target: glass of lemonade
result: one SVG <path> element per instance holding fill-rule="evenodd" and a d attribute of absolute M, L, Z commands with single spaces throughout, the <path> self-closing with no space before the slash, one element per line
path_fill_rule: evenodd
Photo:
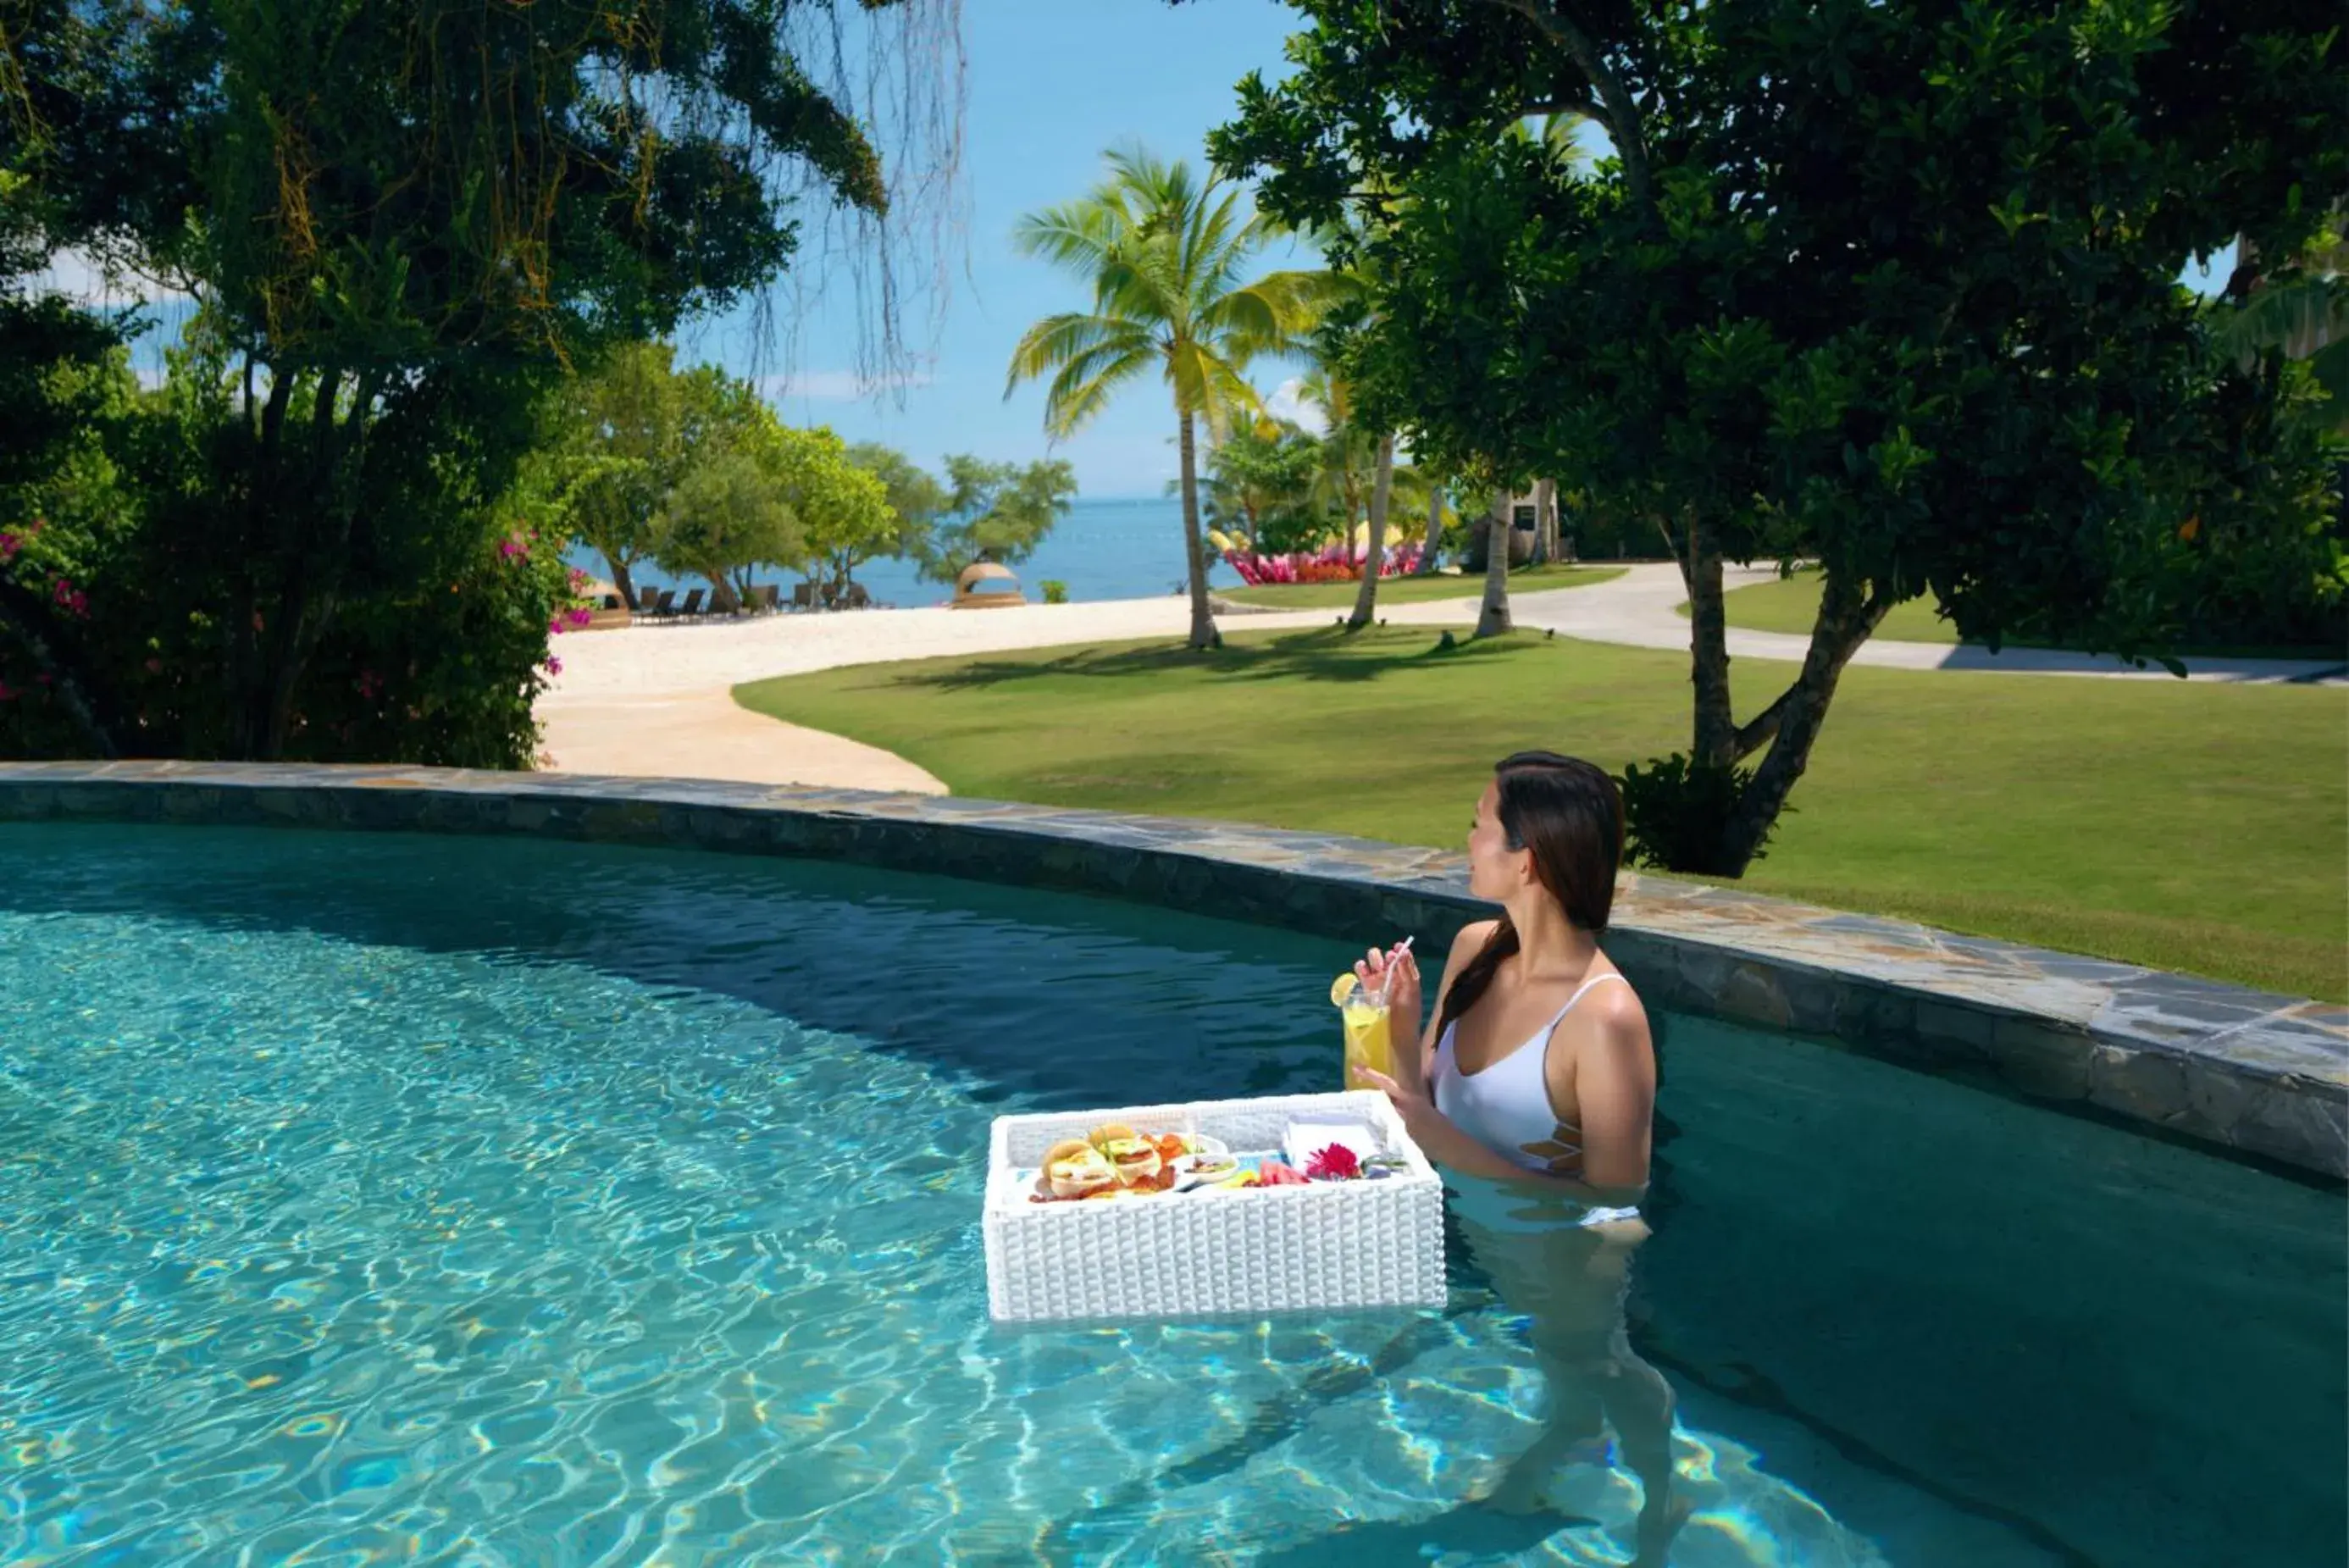
<path fill-rule="evenodd" d="M 1364 986 L 1356 975 L 1350 974 L 1340 976 L 1332 985 L 1331 1000 L 1340 1012 L 1344 1036 L 1344 1088 L 1365 1088 L 1355 1077 L 1356 1068 L 1366 1067 L 1380 1073 L 1392 1075 L 1392 1055 L 1390 1011 L 1382 992 Z"/>

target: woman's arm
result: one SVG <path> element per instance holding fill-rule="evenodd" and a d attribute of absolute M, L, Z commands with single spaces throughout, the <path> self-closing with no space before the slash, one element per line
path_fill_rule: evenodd
<path fill-rule="evenodd" d="M 1644 1010 L 1628 986 L 1612 986 L 1602 1006 L 1592 1009 L 1594 1028 L 1579 1052 L 1551 1052 L 1545 1077 L 1553 1105 L 1571 1096 L 1578 1115 L 1582 1149 L 1581 1183 L 1598 1191 L 1633 1191 L 1649 1181 L 1655 1084 L 1653 1048 Z"/>
<path fill-rule="evenodd" d="M 1441 1033 L 1439 1021 L 1454 982 L 1464 965 L 1484 945 L 1498 923 L 1496 920 L 1472 922 L 1456 934 L 1446 960 L 1433 1010 L 1421 1019 L 1414 1006 L 1413 1024 L 1420 1027 L 1420 1047 L 1416 1060 L 1421 1086 L 1431 1085 Z"/>

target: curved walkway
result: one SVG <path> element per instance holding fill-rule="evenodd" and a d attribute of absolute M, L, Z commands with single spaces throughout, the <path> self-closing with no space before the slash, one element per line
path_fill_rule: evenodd
<path fill-rule="evenodd" d="M 564 667 L 536 705 L 552 771 L 634 777 L 693 777 L 774 784 L 946 794 L 944 783 L 892 752 L 749 712 L 732 700 L 731 687 L 743 682 L 854 665 L 1147 637 L 1181 636 L 1188 628 L 1187 600 L 1169 597 L 972 612 L 935 608 L 767 616 L 753 620 L 645 625 L 568 634 L 554 644 Z M 1249 616 L 1246 624 L 1278 628 L 1327 624 L 1329 614 L 1318 612 Z"/>
<path fill-rule="evenodd" d="M 1677 612 L 1687 596 L 1677 565 L 1667 562 L 1632 565 L 1623 576 L 1585 588 L 1526 594 L 1512 600 L 1515 623 L 1588 640 L 1685 652 L 1689 645 L 1689 621 Z M 2169 680 L 2177 678 L 2158 665 L 2134 666 L 2115 656 L 2013 646 L 1995 654 L 1982 646 L 1870 639 L 1853 656 L 1854 665 L 1902 669 Z M 2199 658 L 2188 661 L 2189 680 L 2273 683 L 2339 679 L 2349 671 L 2349 662 Z M 1730 628 L 1727 634 L 1729 654 L 1738 657 L 1800 662 L 1808 651 L 1806 635 Z M 1775 568 L 1727 568 L 1726 587 L 1732 589 L 1776 578 Z M 1395 618 L 1410 619 L 1400 606 Z"/>
<path fill-rule="evenodd" d="M 568 635 L 556 645 L 565 667 L 538 703 L 554 770 L 637 777 L 696 777 L 757 782 L 945 794 L 946 785 L 904 758 L 876 748 L 751 714 L 732 701 L 731 687 L 748 681 L 862 664 L 1184 634 L 1189 623 L 1186 599 L 1173 596 L 976 612 L 930 608 L 629 627 Z M 1593 641 L 1686 653 L 1689 624 L 1677 611 L 1686 596 L 1677 567 L 1668 562 L 1636 564 L 1609 582 L 1514 596 L 1516 624 Z M 1997 655 L 1974 646 L 1870 640 L 1855 654 L 1854 664 L 1889 668 L 2171 680 L 2166 670 L 2133 667 L 2112 656 L 2013 647 Z M 2203 681 L 2339 683 L 2344 665 L 2274 660 L 2195 660 L 2188 678 Z M 1397 625 L 1473 626 L 1479 602 L 1468 596 L 1391 607 L 1381 618 Z M 1727 642 L 1733 657 L 1800 662 L 1807 649 L 1805 636 L 1731 628 Z M 1283 629 L 1327 625 L 1337 613 L 1326 608 L 1294 612 L 1247 610 L 1222 617 L 1231 629 Z M 1774 579 L 1774 568 L 1729 568 L 1729 588 Z"/>

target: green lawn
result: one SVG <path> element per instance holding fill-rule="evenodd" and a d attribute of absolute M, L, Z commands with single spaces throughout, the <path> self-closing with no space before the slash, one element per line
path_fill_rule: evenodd
<path fill-rule="evenodd" d="M 1727 624 L 1735 628 L 1809 635 L 1815 625 L 1821 591 L 1820 579 L 1816 572 L 1805 572 L 1785 579 L 1733 589 L 1723 596 Z M 1930 594 L 1894 606 L 1874 635 L 1878 639 L 1953 645 L 1961 641 L 1952 624 L 1940 617 L 1938 602 Z M 1681 614 L 1687 615 L 1687 605 L 1681 605 Z"/>
<path fill-rule="evenodd" d="M 1217 592 L 1216 596 L 1237 603 L 1293 610 L 1352 607 L 1360 583 L 1345 583 L 1266 585 Z M 1379 595 L 1381 604 L 1418 603 L 1439 599 L 1481 595 L 1485 583 L 1482 574 L 1392 578 L 1381 582 Z M 1520 569 L 1510 573 L 1509 587 L 1516 593 L 1587 585 L 1623 575 L 1623 567 L 1597 568 L 1554 564 Z"/>
<path fill-rule="evenodd" d="M 2047 678 L 1852 668 L 1775 846 L 1747 884 L 1793 897 L 2333 999 L 2349 995 L 2343 939 L 2349 925 L 2349 697 L 2338 689 Z M 1334 629 L 1237 635 L 1213 655 L 1143 644 L 863 666 L 737 687 L 746 707 L 900 752 L 969 796 L 1248 820 L 1440 846 L 1460 842 L 1489 764 L 1508 750 L 1538 745 L 1586 755 L 1611 769 L 1687 744 L 1687 667 L 1682 655 L 1522 634 L 1440 652 L 1424 628 L 1342 634 Z M 1746 710 L 1793 665 L 1741 659 L 1733 666 Z"/>
<path fill-rule="evenodd" d="M 1725 618 L 1730 627 L 1809 635 L 1813 629 L 1820 595 L 1820 580 L 1816 572 L 1802 572 L 1790 578 L 1733 589 L 1724 595 Z M 1938 602 L 1930 594 L 1895 606 L 1875 634 L 1878 639 L 1955 645 L 1961 640 L 1952 624 L 1940 616 Z M 2304 659 L 2337 662 L 2342 653 L 2338 647 L 2271 645 L 2190 648 L 2178 650 L 2188 656 Z M 2027 639 L 2012 639 L 2016 646 L 2045 645 Z M 1683 603 L 1679 611 L 1685 618 L 1688 607 Z"/>

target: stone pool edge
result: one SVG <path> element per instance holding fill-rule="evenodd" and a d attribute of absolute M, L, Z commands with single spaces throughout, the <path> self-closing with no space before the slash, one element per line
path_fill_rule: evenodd
<path fill-rule="evenodd" d="M 0 763 L 0 820 L 86 820 L 471 833 L 531 833 L 594 841 L 812 857 L 1111 896 L 1361 941 L 1407 930 L 1431 947 L 1488 908 L 1469 896 L 1457 854 L 1320 833 L 938 797 L 704 781 L 390 767 L 151 762 Z M 1874 1057 L 1931 1071 L 1987 1073 L 2024 1096 L 2059 1108 L 2088 1109 L 2337 1180 L 2349 1176 L 2349 1007 L 1665 878 L 1627 874 L 1608 947 L 1652 1002 L 1668 1008 L 1838 1039 Z"/>

